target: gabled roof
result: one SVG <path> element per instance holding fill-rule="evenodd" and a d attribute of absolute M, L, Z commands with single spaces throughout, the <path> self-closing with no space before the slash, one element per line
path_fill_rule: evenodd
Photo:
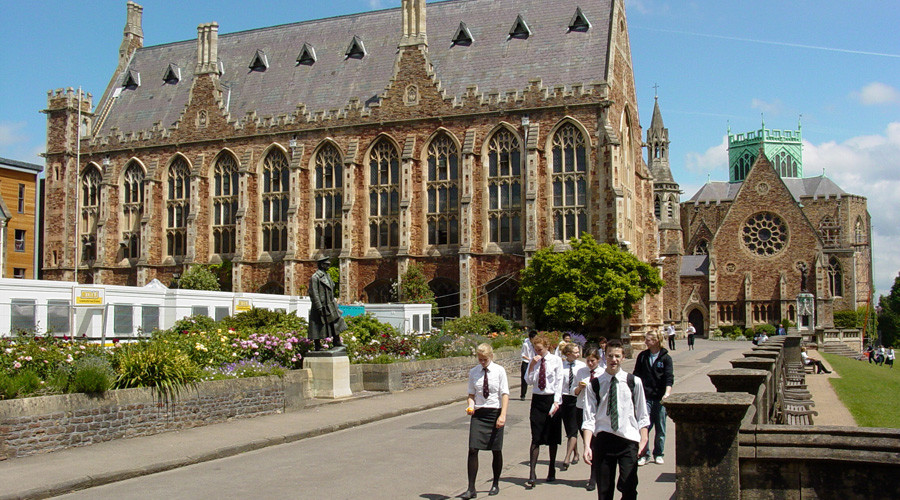
<path fill-rule="evenodd" d="M 831 196 L 832 197 L 848 195 L 849 194 L 827 177 L 823 176 L 804 178 L 781 178 L 796 201 L 800 202 L 802 198 Z M 700 202 L 732 201 L 743 183 L 739 182 L 732 183 L 721 181 L 712 181 L 704 185 L 687 203 Z"/>
<path fill-rule="evenodd" d="M 565 86 L 606 81 L 612 0 L 455 0 L 427 4 L 428 51 L 437 78 L 450 97 L 465 94 L 468 86 L 477 86 L 480 92 L 526 89 L 531 79 L 541 79 L 544 87 Z M 344 108 L 353 97 L 366 105 L 377 101 L 390 82 L 402 33 L 401 10 L 397 8 L 218 35 L 218 58 L 225 68 L 220 80 L 233 118 L 242 118 L 250 111 L 261 117 L 294 113 L 301 103 L 311 112 Z M 178 85 L 147 82 L 117 97 L 98 134 L 107 136 L 113 127 L 124 133 L 152 128 L 155 123 L 167 128 L 174 124 L 187 103 L 194 75 L 186 69 Z M 191 40 L 137 49 L 126 71 L 163 76 L 170 63 L 184 69 L 196 67 L 197 40 Z M 270 66 L 264 71 L 248 71 L 248 48 L 265 51 Z M 569 31 L 572 14 L 579 7 L 593 26 L 587 31 Z M 509 30 L 520 14 L 533 34 L 526 39 L 509 38 Z M 363 42 L 367 53 L 362 59 L 348 58 L 344 54 L 355 35 Z M 304 42 L 316 48 L 315 65 L 296 64 Z M 462 21 L 466 23 L 474 41 L 469 45 L 451 43 Z M 102 109 L 111 96 L 106 94 L 97 107 Z M 116 81 L 124 81 L 120 73 Z"/>
<path fill-rule="evenodd" d="M 0 157 L 0 168 L 5 167 L 20 170 L 30 171 L 35 173 L 39 173 L 43 171 L 44 167 L 40 165 L 4 158 Z"/>

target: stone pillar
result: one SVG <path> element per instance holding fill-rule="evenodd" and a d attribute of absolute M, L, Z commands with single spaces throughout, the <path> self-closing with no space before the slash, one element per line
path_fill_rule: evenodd
<path fill-rule="evenodd" d="M 349 360 L 346 351 L 309 351 L 304 359 L 304 367 L 311 369 L 311 390 L 313 398 L 334 399 L 348 397 L 352 395 L 350 387 Z"/>
<path fill-rule="evenodd" d="M 738 432 L 742 421 L 755 397 L 745 393 L 729 393 L 686 393 L 674 394 L 662 402 L 668 415 L 674 421 L 679 433 L 676 443 L 676 500 L 738 500 L 740 496 L 740 478 L 738 444 Z"/>
<path fill-rule="evenodd" d="M 477 300 L 477 294 L 472 293 L 471 269 L 472 259 L 471 254 L 474 220 L 472 201 L 473 189 L 473 179 L 475 163 L 475 129 L 468 129 L 466 133 L 462 151 L 462 160 L 460 176 L 460 235 L 459 262 L 459 290 L 460 316 L 471 316 L 473 309 L 472 301 Z"/>
<path fill-rule="evenodd" d="M 784 363 L 801 363 L 800 350 L 802 336 L 795 334 L 784 336 L 783 346 L 784 344 Z"/>
<path fill-rule="evenodd" d="M 758 397 L 760 393 L 761 386 L 765 385 L 768 387 L 769 372 L 763 370 L 743 369 L 712 370 L 708 375 L 716 389 L 720 393 L 734 392 L 745 393 Z M 766 390 L 761 397 L 755 401 L 757 408 L 753 423 L 760 424 L 769 423 L 773 399 L 773 395 Z"/>

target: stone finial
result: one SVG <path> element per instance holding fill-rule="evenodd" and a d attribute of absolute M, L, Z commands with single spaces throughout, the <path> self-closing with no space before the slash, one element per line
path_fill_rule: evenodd
<path fill-rule="evenodd" d="M 426 0 L 402 0 L 401 8 L 403 20 L 403 35 L 399 47 L 424 45 L 427 46 L 426 25 Z"/>
<path fill-rule="evenodd" d="M 142 15 L 143 7 L 134 2 L 130 1 L 127 4 L 126 23 L 123 32 L 123 39 L 119 51 L 119 59 L 118 70 L 120 71 L 126 68 L 132 56 L 136 50 L 143 47 Z"/>
<path fill-rule="evenodd" d="M 218 56 L 217 52 L 218 22 L 200 24 L 197 29 L 198 34 L 197 57 L 197 64 L 195 70 L 195 74 L 218 74 Z"/>

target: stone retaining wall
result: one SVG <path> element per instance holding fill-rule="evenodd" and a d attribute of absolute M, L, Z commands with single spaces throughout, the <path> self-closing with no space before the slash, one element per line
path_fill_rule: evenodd
<path fill-rule="evenodd" d="M 123 438 L 142 436 L 222 422 L 236 418 L 246 418 L 294 410 L 304 406 L 309 394 L 309 375 L 307 369 L 288 372 L 284 377 L 265 377 L 211 381 L 184 391 L 168 404 L 160 400 L 155 392 L 147 388 L 114 390 L 99 396 L 72 394 L 0 401 L 0 460 Z"/>

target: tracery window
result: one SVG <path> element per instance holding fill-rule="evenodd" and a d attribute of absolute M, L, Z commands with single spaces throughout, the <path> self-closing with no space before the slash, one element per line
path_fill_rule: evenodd
<path fill-rule="evenodd" d="M 518 139 L 508 129 L 502 129 L 493 135 L 489 141 L 487 186 L 489 199 L 488 216 L 490 242 L 501 243 L 518 242 L 522 240 L 522 174 L 520 145 Z"/>
<path fill-rule="evenodd" d="M 790 154 L 785 151 L 778 152 L 772 160 L 773 166 L 780 177 L 799 177 L 799 164 Z"/>
<path fill-rule="evenodd" d="M 788 231 L 786 223 L 778 216 L 769 212 L 760 212 L 748 218 L 742 230 L 742 239 L 745 247 L 755 254 L 762 256 L 772 256 L 782 251 L 787 244 Z"/>
<path fill-rule="evenodd" d="M 693 255 L 709 255 L 708 242 L 706 239 L 701 239 L 697 244 L 694 250 Z"/>
<path fill-rule="evenodd" d="M 819 227 L 819 231 L 825 247 L 836 247 L 840 245 L 841 235 L 841 228 L 839 223 L 831 216 L 825 216 L 821 221 Z"/>
<path fill-rule="evenodd" d="M 836 257 L 832 256 L 829 260 L 827 271 L 829 291 L 832 297 L 839 297 L 843 296 L 843 276 L 841 264 Z"/>
<path fill-rule="evenodd" d="M 167 224 L 166 228 L 167 252 L 168 256 L 179 257 L 184 256 L 186 248 L 186 236 L 187 218 L 189 211 L 190 183 L 190 172 L 185 158 L 177 157 L 169 167 L 168 175 L 166 208 L 167 206 Z"/>
<path fill-rule="evenodd" d="M 214 167 L 213 212 L 213 252 L 217 254 L 233 254 L 236 249 L 236 214 L 238 209 L 239 191 L 239 177 L 237 163 L 234 157 L 229 154 L 222 154 L 218 159 Z"/>
<path fill-rule="evenodd" d="M 141 251 L 141 222 L 144 205 L 144 184 L 145 174 L 142 168 L 136 163 L 132 162 L 126 168 L 123 180 L 123 229 L 122 234 L 124 246 L 124 258 L 139 258 Z"/>
<path fill-rule="evenodd" d="M 555 239 L 562 241 L 566 241 L 588 230 L 587 223 L 587 191 L 586 187 L 587 151 L 585 139 L 579 129 L 572 124 L 565 124 L 554 134 L 552 150 L 553 171 L 552 175 L 553 191 L 553 214 L 555 226 Z"/>
<path fill-rule="evenodd" d="M 97 166 L 91 165 L 83 171 L 81 179 L 81 218 L 79 230 L 82 248 L 82 260 L 96 260 L 96 247 L 97 225 L 99 218 L 101 183 L 102 176 Z"/>
<path fill-rule="evenodd" d="M 395 147 L 386 139 L 381 139 L 372 150 L 369 161 L 370 170 L 369 181 L 369 225 L 370 247 L 378 248 L 399 246 L 399 154 Z"/>
<path fill-rule="evenodd" d="M 755 156 L 751 153 L 746 151 L 740 155 L 735 166 L 735 181 L 743 181 L 749 173 L 755 159 Z"/>
<path fill-rule="evenodd" d="M 342 161 L 340 153 L 336 147 L 329 143 L 319 149 L 315 157 L 314 178 L 315 189 L 314 202 L 314 211 L 315 245 L 317 249 L 326 250 L 340 249 L 342 245 L 342 226 L 341 222 L 343 193 L 342 186 Z"/>
<path fill-rule="evenodd" d="M 290 184 L 289 167 L 288 162 L 283 152 L 277 149 L 272 149 L 267 155 L 263 162 L 262 183 L 262 220 L 263 252 L 283 252 L 287 250 L 287 223 L 289 203 Z"/>
<path fill-rule="evenodd" d="M 447 134 L 441 134 L 431 142 L 428 148 L 428 175 L 427 188 L 428 205 L 427 209 L 428 245 L 454 245 L 459 243 L 459 158 L 458 149 L 452 139 Z"/>
<path fill-rule="evenodd" d="M 654 214 L 656 219 L 659 220 L 661 219 L 661 202 L 659 197 L 655 197 L 654 206 Z"/>
<path fill-rule="evenodd" d="M 667 217 L 670 221 L 674 219 L 674 212 L 676 203 L 673 197 L 669 197 L 666 203 L 666 211 Z"/>

